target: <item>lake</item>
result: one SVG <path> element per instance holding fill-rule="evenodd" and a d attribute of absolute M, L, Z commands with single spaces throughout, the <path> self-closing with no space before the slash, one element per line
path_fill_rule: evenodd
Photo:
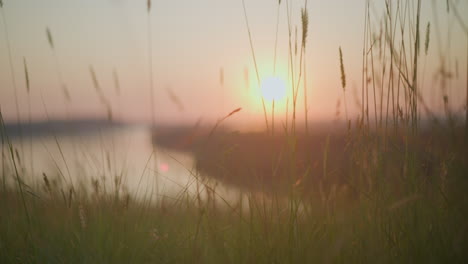
<path fill-rule="evenodd" d="M 97 191 L 112 194 L 117 192 L 128 194 L 133 198 L 140 200 L 158 201 L 162 199 L 173 200 L 183 197 L 187 194 L 194 199 L 199 192 L 201 199 L 207 199 L 208 196 L 215 197 L 218 204 L 233 203 L 238 203 L 245 195 L 241 189 L 204 175 L 200 175 L 195 168 L 195 160 L 192 153 L 175 151 L 153 146 L 151 129 L 146 126 L 138 125 L 121 125 L 98 128 L 66 129 L 58 132 L 34 133 L 27 135 L 11 137 L 11 141 L 16 153 L 16 161 L 22 178 L 28 186 L 44 189 L 44 174 L 51 183 L 66 188 L 83 188 L 91 193 Z M 10 153 L 4 148 L 5 157 L 0 165 L 7 184 L 14 183 L 13 165 Z"/>

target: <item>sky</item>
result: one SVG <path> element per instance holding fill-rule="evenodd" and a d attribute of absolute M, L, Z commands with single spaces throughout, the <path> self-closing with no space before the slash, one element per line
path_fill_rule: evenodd
<path fill-rule="evenodd" d="M 94 87 L 89 68 L 94 68 L 103 97 L 110 102 L 114 119 L 133 122 L 148 122 L 151 118 L 149 55 L 152 59 L 152 76 L 154 87 L 155 116 L 158 123 L 190 123 L 199 120 L 213 121 L 240 107 L 235 119 L 239 122 L 260 123 L 263 119 L 262 107 L 241 0 L 190 0 L 152 1 L 151 11 L 148 16 L 146 0 L 86 0 L 74 1 L 52 0 L 4 0 L 0 30 L 0 106 L 5 119 L 12 122 L 19 119 L 25 122 L 31 116 L 32 120 L 87 118 L 105 118 L 107 111 Z M 342 47 L 347 79 L 348 112 L 358 113 L 353 97 L 361 86 L 362 52 L 365 0 L 308 0 L 307 7 L 309 18 L 309 33 L 305 56 L 309 112 L 310 120 L 325 120 L 335 118 L 337 100 L 342 100 L 338 47 Z M 465 73 L 467 62 L 467 37 L 453 17 L 447 15 L 445 1 L 422 0 L 421 32 L 429 21 L 434 25 L 434 14 L 438 14 L 440 33 L 444 41 L 430 43 L 429 55 L 423 63 L 425 75 L 429 76 L 438 68 L 441 49 L 453 68 Z M 273 75 L 273 68 L 278 0 L 244 0 L 260 77 L 262 79 Z M 288 31 L 286 4 L 283 0 L 279 10 L 279 31 L 277 53 L 277 75 L 286 80 L 288 76 Z M 455 107 L 463 107 L 466 80 L 461 77 L 451 82 L 451 93 Z M 300 11 L 304 4 L 304 0 L 289 0 L 293 27 L 298 27 L 299 35 L 301 30 Z M 468 23 L 468 0 L 454 0 L 454 4 L 467 25 Z M 383 0 L 373 0 L 372 5 L 373 22 L 385 11 Z M 287 98 L 275 104 L 278 118 L 285 114 Z M 69 90 L 71 101 L 64 100 L 59 74 Z M 30 82 L 30 94 L 27 93 L 23 62 L 27 63 Z M 50 49 L 45 29 L 50 28 L 55 50 Z M 11 48 L 13 76 L 9 62 L 8 40 Z M 113 72 L 117 73 L 120 90 L 116 89 Z M 148 35 L 151 36 L 151 56 L 148 47 Z M 425 77 L 424 82 L 431 83 L 431 77 Z M 7 41 L 5 25 L 9 36 Z"/>

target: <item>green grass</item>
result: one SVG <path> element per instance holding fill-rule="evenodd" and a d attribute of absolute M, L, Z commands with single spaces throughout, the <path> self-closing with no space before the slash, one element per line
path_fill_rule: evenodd
<path fill-rule="evenodd" d="M 347 146 L 351 146 L 344 179 L 337 176 L 333 144 L 326 144 L 322 150 L 323 174 L 314 181 L 286 179 L 286 192 L 269 192 L 247 191 L 247 200 L 221 204 L 213 202 L 217 197 L 216 188 L 209 190 L 213 194 L 203 201 L 185 191 L 176 197 L 168 197 L 150 205 L 133 199 L 131 195 L 124 192 L 104 193 L 100 188 L 88 186 L 70 187 L 54 183 L 46 178 L 35 186 L 22 185 L 22 190 L 13 185 L 0 193 L 0 263 L 7 263 L 219 263 L 464 263 L 468 257 L 468 192 L 468 165 L 462 142 L 463 130 L 458 129 L 454 140 L 447 137 L 443 128 L 435 125 L 430 133 L 421 133 L 414 139 L 412 135 L 401 134 L 406 138 L 408 152 L 394 140 L 386 150 L 374 142 L 382 136 L 368 134 L 358 129 L 351 131 Z M 28 210 L 23 210 L 22 192 Z M 14 172 L 7 171 L 5 177 L 12 178 Z"/>
<path fill-rule="evenodd" d="M 145 206 L 126 197 L 76 191 L 71 195 L 62 196 L 59 187 L 44 188 L 36 193 L 40 198 L 26 194 L 26 200 L 31 218 L 29 223 L 22 207 L 20 193 L 11 190 L 1 192 L 0 213 L 0 263 L 144 263 L 148 262 L 169 263 L 307 263 L 312 262 L 377 263 L 461 263 L 467 260 L 468 233 L 467 216 L 468 196 L 465 191 L 467 186 L 466 165 L 456 160 L 447 165 L 445 190 L 435 191 L 424 189 L 417 173 L 408 175 L 408 185 L 415 184 L 414 189 L 409 186 L 404 195 L 390 194 L 385 185 L 376 183 L 373 189 L 364 195 L 350 196 L 348 190 L 323 184 L 322 192 L 306 198 L 300 195 L 300 191 L 293 188 L 286 199 L 272 194 L 272 203 L 264 203 L 259 195 L 249 194 L 249 210 L 233 203 L 228 207 L 215 207 L 211 201 L 201 202 L 184 194 L 176 200 L 164 200 L 151 206 Z M 373 170 L 383 170 L 380 165 Z M 280 197 L 277 204 L 275 198 Z"/>

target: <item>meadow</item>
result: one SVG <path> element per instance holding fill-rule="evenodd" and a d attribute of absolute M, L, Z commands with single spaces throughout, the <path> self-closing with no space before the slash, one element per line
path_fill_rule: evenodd
<path fill-rule="evenodd" d="M 149 163 L 158 158 L 158 149 L 163 148 L 192 153 L 195 160 L 194 168 L 186 168 L 193 180 L 176 195 L 153 199 L 157 194 L 152 191 L 140 200 L 135 193 L 128 192 L 121 183 L 124 172 L 117 169 L 119 161 L 107 161 L 108 171 L 103 176 L 114 188 L 105 189 L 105 180 L 86 181 L 75 185 L 70 180 L 55 181 L 53 176 L 34 170 L 21 155 L 18 134 L 13 141 L 10 126 L 1 115 L 2 169 L 0 191 L 0 263 L 449 263 L 465 263 L 468 259 L 468 107 L 459 110 L 453 105 L 447 88 L 455 75 L 441 63 L 437 81 L 429 88 L 423 85 L 424 64 L 436 25 L 421 25 L 421 0 L 384 1 L 385 9 L 377 24 L 371 17 L 373 1 L 365 1 L 362 58 L 362 81 L 356 103 L 347 96 L 346 55 L 337 42 L 336 70 L 340 72 L 343 96 L 337 106 L 336 120 L 330 120 L 331 125 L 318 125 L 308 119 L 306 59 L 309 20 L 306 0 L 300 14 L 290 14 L 288 0 L 272 3 L 288 10 L 289 46 L 288 101 L 284 120 L 275 111 L 275 101 L 268 103 L 266 97 L 261 99 L 265 129 L 260 132 L 241 132 L 223 123 L 236 117 L 241 108 L 219 114 L 218 122 L 209 126 L 189 126 L 178 129 L 157 127 L 157 117 L 152 115 L 153 155 L 147 159 Z M 109 121 L 113 121 L 115 115 L 92 67 L 90 71 L 96 93 Z M 255 82 L 261 83 L 246 3 L 242 0 L 251 55 L 256 71 Z M 448 15 L 468 34 L 463 15 L 457 11 L 455 1 L 446 1 Z M 243 194 L 237 201 L 223 197 L 216 182 L 241 189 Z M 442 111 L 432 109 L 424 94 L 435 86 Z M 300 16 L 299 33 L 293 29 L 292 16 Z M 359 110 L 356 116 L 347 111 L 354 102 Z M 52 34 L 47 30 L 49 45 L 54 49 Z M 24 145 L 28 145 L 29 135 L 23 131 Z M 26 60 L 24 64 L 25 79 L 29 83 Z M 34 181 L 27 181 L 32 174 L 41 175 Z M 63 87 L 63 101 L 70 93 Z M 151 0 L 146 9 L 151 13 Z M 56 144 L 60 150 L 60 142 L 55 138 Z M 462 79 L 468 76 L 456 73 Z M 178 96 L 172 95 L 175 104 Z M 152 111 L 158 106 L 151 104 Z M 159 177 L 156 170 L 152 176 Z"/>

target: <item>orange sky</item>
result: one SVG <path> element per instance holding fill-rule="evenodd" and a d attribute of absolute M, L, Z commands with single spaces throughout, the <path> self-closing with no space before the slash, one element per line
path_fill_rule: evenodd
<path fill-rule="evenodd" d="M 89 71 L 89 65 L 93 65 L 104 95 L 111 103 L 115 118 L 128 121 L 150 121 L 147 29 L 148 23 L 145 0 L 91 0 L 73 1 L 51 0 L 5 0 L 3 9 L 9 33 L 21 120 L 26 120 L 29 112 L 23 69 L 23 56 L 27 60 L 30 76 L 31 90 L 30 99 L 33 119 L 46 119 L 43 101 L 50 118 L 105 117 L 107 113 L 95 91 Z M 199 119 L 214 120 L 239 107 L 243 108 L 236 118 L 238 122 L 262 122 L 263 118 L 260 100 L 242 8 L 242 0 L 187 0 L 183 1 L 154 1 L 151 15 L 153 72 L 157 121 L 167 123 L 194 122 Z M 331 0 L 327 1 L 308 1 L 309 21 L 309 32 L 306 61 L 307 65 L 309 116 L 314 120 L 334 118 L 337 99 L 342 100 L 338 54 L 338 46 L 343 48 L 348 87 L 348 111 L 355 112 L 354 88 L 359 89 L 361 84 L 363 20 L 365 1 Z M 261 79 L 272 74 L 276 24 L 277 1 L 265 0 L 245 0 Z M 440 44 L 453 65 L 458 64 L 461 72 L 465 73 L 467 39 L 452 18 L 446 17 L 445 6 L 440 4 L 434 8 L 439 15 L 442 40 L 450 33 L 452 40 L 449 47 L 445 42 Z M 17 120 L 16 107 L 3 21 L 0 26 L 0 104 L 6 120 Z M 280 7 L 280 23 L 278 43 L 278 74 L 286 80 L 288 75 L 288 43 L 285 0 Z M 46 26 L 52 31 L 61 74 L 70 91 L 72 102 L 66 103 L 59 85 L 55 62 L 45 34 Z M 434 36 L 424 74 L 430 76 L 439 63 L 438 48 Z M 463 104 L 465 80 L 460 78 L 452 82 L 454 103 L 459 107 Z M 431 1 L 423 1 L 422 33 L 428 21 L 434 20 Z M 294 24 L 300 30 L 300 9 L 305 2 L 290 0 Z M 116 92 L 112 73 L 114 68 L 118 73 L 121 91 L 120 95 Z M 459 14 L 468 14 L 468 1 L 452 1 L 459 4 Z M 384 11 L 382 1 L 374 1 L 375 18 Z M 170 99 L 170 93 L 177 96 L 183 106 L 183 110 Z M 277 103 L 278 116 L 285 111 L 285 101 Z M 220 82 L 220 68 L 224 74 L 224 86 Z M 248 88 L 245 79 L 246 69 L 249 77 Z M 430 83 L 431 77 L 426 77 L 425 82 Z M 447 31 L 447 23 L 452 26 Z"/>

